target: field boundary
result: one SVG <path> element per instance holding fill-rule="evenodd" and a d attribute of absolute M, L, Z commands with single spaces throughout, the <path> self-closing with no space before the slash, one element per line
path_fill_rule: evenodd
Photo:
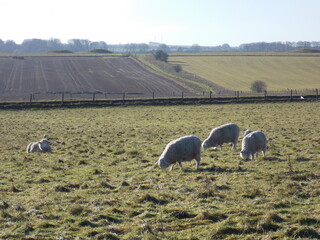
<path fill-rule="evenodd" d="M 318 101 L 319 97 L 318 95 L 307 95 L 302 98 L 298 96 L 249 96 L 243 97 L 239 96 L 231 97 L 203 97 L 205 98 L 197 97 L 186 97 L 162 98 L 140 99 L 124 99 L 102 100 L 80 100 L 50 101 L 41 101 L 19 102 L 0 102 L 0 110 L 21 109 L 36 109 L 59 108 L 67 108 L 90 107 L 104 107 L 127 106 L 154 106 L 177 105 L 217 104 L 228 104 L 233 103 L 238 104 L 249 103 L 288 102 Z"/>

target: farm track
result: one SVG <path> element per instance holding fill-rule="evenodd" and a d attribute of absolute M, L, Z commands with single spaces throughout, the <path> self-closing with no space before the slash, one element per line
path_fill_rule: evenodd
<path fill-rule="evenodd" d="M 156 92 L 157 96 L 167 96 L 175 92 L 181 92 L 190 93 L 190 88 L 184 87 L 169 78 L 164 77 L 150 71 L 142 67 L 132 59 L 127 57 L 115 57 L 111 58 L 95 57 L 45 57 L 29 56 L 22 59 L 16 59 L 9 57 L 4 57 L 0 58 L 0 94 L 0 100 L 6 99 L 12 101 L 21 100 L 23 95 L 25 96 L 33 93 L 76 92 L 119 92 L 117 93 L 127 92 L 140 93 L 144 96 L 151 96 L 152 92 Z"/>

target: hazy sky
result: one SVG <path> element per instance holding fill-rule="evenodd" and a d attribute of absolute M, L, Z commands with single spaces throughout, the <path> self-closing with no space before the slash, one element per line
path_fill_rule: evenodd
<path fill-rule="evenodd" d="M 170 45 L 189 45 L 198 44 L 202 46 L 214 46 L 227 43 L 234 47 L 244 43 L 266 41 L 264 42 L 283 41 L 320 41 L 320 0 L 0 0 L 0 37 L 3 41 L 10 40 L 20 43 L 25 39 L 39 38 L 44 39 L 56 38 L 64 42 L 74 38 L 87 39 L 91 41 L 104 41 L 108 44 L 129 43 L 148 43 L 152 40 Z"/>

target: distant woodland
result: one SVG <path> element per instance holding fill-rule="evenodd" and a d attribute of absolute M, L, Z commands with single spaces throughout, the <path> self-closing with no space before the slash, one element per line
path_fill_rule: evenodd
<path fill-rule="evenodd" d="M 0 52 L 5 53 L 35 53 L 48 52 L 58 50 L 63 50 L 71 52 L 84 52 L 96 49 L 101 49 L 116 53 L 144 53 L 156 50 L 162 50 L 168 53 L 181 52 L 191 53 L 200 52 L 221 52 L 246 51 L 244 52 L 257 51 L 262 52 L 266 51 L 280 52 L 291 51 L 299 49 L 307 49 L 320 50 L 320 42 L 318 41 L 278 42 L 261 42 L 241 44 L 241 45 L 234 47 L 227 44 L 216 46 L 201 46 L 198 44 L 194 44 L 190 46 L 167 45 L 162 43 L 153 42 L 136 44 L 137 43 L 119 44 L 113 44 L 109 45 L 103 41 L 93 42 L 86 39 L 70 39 L 67 43 L 63 43 L 58 39 L 53 38 L 48 40 L 36 39 L 26 39 L 20 44 L 15 43 L 15 41 L 11 40 L 4 41 L 0 39 Z"/>

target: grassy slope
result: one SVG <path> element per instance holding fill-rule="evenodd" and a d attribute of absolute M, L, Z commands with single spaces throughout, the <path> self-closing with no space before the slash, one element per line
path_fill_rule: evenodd
<path fill-rule="evenodd" d="M 146 69 L 154 71 L 159 74 L 165 77 L 167 77 L 177 82 L 187 89 L 191 92 L 198 93 L 202 91 L 213 91 L 212 86 L 208 86 L 207 82 L 204 83 L 203 81 L 195 80 L 194 77 L 187 76 L 184 74 L 180 73 L 176 73 L 173 68 L 173 65 L 163 62 L 156 60 L 155 60 L 153 56 L 141 54 L 142 55 L 138 55 L 133 59 L 137 59 L 141 66 L 146 68 Z"/>
<path fill-rule="evenodd" d="M 296 89 L 315 88 L 320 88 L 320 57 L 314 57 L 310 56 L 306 57 L 302 56 L 176 56 L 178 57 L 173 56 L 168 59 L 175 63 L 180 63 L 185 71 L 194 73 L 206 79 L 214 82 L 226 88 L 234 90 L 249 91 L 251 83 L 257 80 L 266 81 L 268 90 Z"/>
<path fill-rule="evenodd" d="M 1 137 L 0 142 L 0 239 L 18 239 L 26 236 L 39 239 L 73 239 L 77 237 L 81 239 L 221 239 L 242 239 L 319 237 L 320 219 L 319 199 L 320 191 L 320 140 L 318 131 L 320 127 L 319 102 L 303 103 L 206 105 L 202 106 L 135 107 L 10 111 L 1 111 L 0 118 Z M 187 171 L 182 173 L 177 166 L 172 172 L 159 170 L 154 164 L 168 141 L 183 135 L 194 134 L 204 139 L 212 128 L 227 122 L 236 122 L 243 131 L 247 128 L 264 130 L 269 140 L 268 158 L 240 163 L 238 151 L 234 153 L 229 146 L 225 146 L 222 152 L 212 149 L 202 153 L 201 172 L 194 171 L 195 162 L 183 164 Z M 45 133 L 49 135 L 54 152 L 50 154 L 25 154 L 25 148 L 29 141 L 39 139 Z"/>

